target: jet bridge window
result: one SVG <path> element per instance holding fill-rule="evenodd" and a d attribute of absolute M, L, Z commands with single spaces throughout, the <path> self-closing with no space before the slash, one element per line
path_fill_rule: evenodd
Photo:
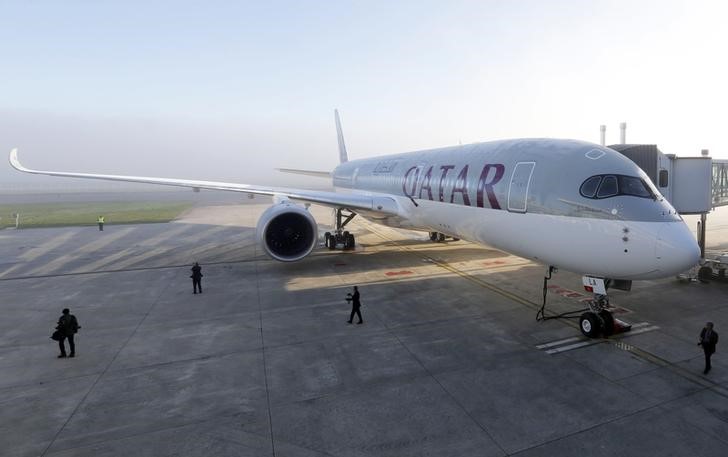
<path fill-rule="evenodd" d="M 583 182 L 580 188 L 580 194 L 584 197 L 592 199 L 603 199 L 619 195 L 634 196 L 644 198 L 655 198 L 655 194 L 642 178 L 622 175 L 597 175 L 588 178 Z"/>
<path fill-rule="evenodd" d="M 668 186 L 668 170 L 663 169 L 659 171 L 659 183 L 660 187 L 664 187 L 663 188 Z"/>

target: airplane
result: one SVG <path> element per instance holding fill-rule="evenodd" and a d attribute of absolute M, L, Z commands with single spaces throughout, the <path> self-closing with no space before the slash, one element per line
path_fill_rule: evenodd
<path fill-rule="evenodd" d="M 300 261 L 314 250 L 320 238 L 317 223 L 307 208 L 312 203 L 335 209 L 335 230 L 324 234 L 325 247 L 352 249 L 356 246 L 355 236 L 344 229 L 355 215 L 388 226 L 429 232 L 431 241 L 444 241 L 446 236 L 484 244 L 549 266 L 549 276 L 544 278 L 544 306 L 546 282 L 557 268 L 582 274 L 584 287 L 596 297 L 588 302 L 589 310 L 580 316 L 580 329 L 586 337 L 608 336 L 615 330 L 607 295 L 608 287 L 630 290 L 631 281 L 668 277 L 686 271 L 697 264 L 701 255 L 697 242 L 679 214 L 635 163 L 612 149 L 584 141 L 565 139 L 517 139 L 493 141 L 388 155 L 349 161 L 338 111 L 334 111 L 340 163 L 332 172 L 286 169 L 280 171 L 330 178 L 335 191 L 324 191 L 182 179 L 34 170 L 21 165 L 16 148 L 9 153 L 10 165 L 22 172 L 64 177 L 122 181 L 237 192 L 273 196 L 273 205 L 263 212 L 256 226 L 257 240 L 271 258 L 285 262 Z"/>

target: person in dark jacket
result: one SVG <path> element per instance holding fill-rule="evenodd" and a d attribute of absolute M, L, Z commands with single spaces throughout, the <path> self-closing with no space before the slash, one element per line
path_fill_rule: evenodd
<path fill-rule="evenodd" d="M 704 374 L 707 374 L 711 369 L 711 357 L 714 352 L 715 354 L 716 347 L 718 340 L 718 333 L 713 328 L 713 322 L 707 322 L 705 326 L 701 331 L 698 345 L 702 346 L 705 356 L 705 363 Z"/>
<path fill-rule="evenodd" d="M 60 351 L 58 358 L 64 358 L 67 356 L 64 342 L 68 338 L 70 352 L 69 357 L 75 357 L 75 347 L 74 336 L 81 327 L 78 324 L 78 322 L 75 316 L 71 314 L 69 308 L 62 309 L 62 314 L 58 320 L 56 329 L 60 332 L 60 339 L 58 340 Z"/>
<path fill-rule="evenodd" d="M 352 310 L 350 316 L 350 318 L 347 322 L 351 324 L 353 320 L 355 313 L 359 318 L 358 324 L 362 324 L 363 322 L 362 316 L 360 310 L 361 305 L 360 300 L 360 295 L 357 286 L 354 286 L 354 290 L 353 294 L 347 294 L 346 301 L 351 301 L 352 305 Z"/>
<path fill-rule="evenodd" d="M 199 288 L 199 293 L 202 293 L 201 283 L 201 279 L 203 275 L 201 273 L 201 268 L 196 261 L 191 269 L 192 273 L 191 277 L 193 282 L 193 293 L 197 295 L 197 291 Z"/>

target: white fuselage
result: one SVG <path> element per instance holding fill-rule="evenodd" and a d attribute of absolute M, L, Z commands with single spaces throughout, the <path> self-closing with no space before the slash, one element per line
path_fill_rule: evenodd
<path fill-rule="evenodd" d="M 588 275 L 616 279 L 646 279 L 670 276 L 686 270 L 697 263 L 700 254 L 695 239 L 671 206 L 658 193 L 653 199 L 628 195 L 615 195 L 608 198 L 590 199 L 580 195 L 580 184 L 593 175 L 626 176 L 649 180 L 636 165 L 613 150 L 586 143 L 557 140 L 532 140 L 491 143 L 395 155 L 344 163 L 334 173 L 334 183 L 340 191 L 394 196 L 406 217 L 382 217 L 364 212 L 360 214 L 382 224 L 427 231 L 434 231 L 488 245 L 545 264 Z"/>

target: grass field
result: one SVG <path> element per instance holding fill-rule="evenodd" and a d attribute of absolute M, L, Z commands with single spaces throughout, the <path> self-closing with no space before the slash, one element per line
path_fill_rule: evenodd
<path fill-rule="evenodd" d="M 99 215 L 104 215 L 106 224 L 127 224 L 167 222 L 174 219 L 194 204 L 186 202 L 107 202 L 75 203 L 41 203 L 19 204 L 15 205 L 5 204 L 0 205 L 0 228 L 15 227 L 15 220 L 14 213 L 20 214 L 19 228 L 29 228 L 71 226 L 94 225 Z"/>

